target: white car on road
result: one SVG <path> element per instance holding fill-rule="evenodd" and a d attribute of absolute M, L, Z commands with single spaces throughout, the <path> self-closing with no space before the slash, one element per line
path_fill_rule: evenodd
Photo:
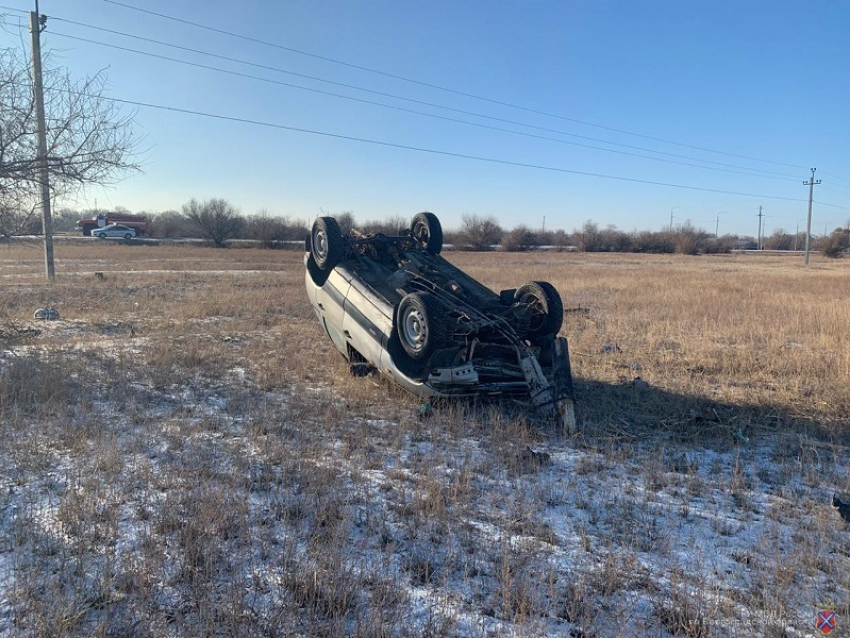
<path fill-rule="evenodd" d="M 121 238 L 129 240 L 135 237 L 136 233 L 134 229 L 129 227 L 117 224 L 111 224 L 92 231 L 92 236 L 102 239 L 111 238 Z"/>

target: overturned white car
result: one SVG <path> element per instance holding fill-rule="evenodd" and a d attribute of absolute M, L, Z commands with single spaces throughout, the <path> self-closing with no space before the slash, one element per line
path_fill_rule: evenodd
<path fill-rule="evenodd" d="M 379 233 L 366 235 L 354 230 L 344 236 L 333 217 L 316 218 L 305 245 L 306 290 L 320 322 L 335 346 L 356 369 L 374 368 L 405 389 L 425 398 L 494 395 L 523 395 L 545 415 L 563 425 L 572 433 L 576 427 L 573 390 L 567 339 L 558 335 L 563 323 L 563 305 L 557 290 L 548 282 L 532 282 L 496 294 L 440 256 L 444 237 L 438 217 L 426 212 L 415 215 L 410 227 L 395 237 Z"/>

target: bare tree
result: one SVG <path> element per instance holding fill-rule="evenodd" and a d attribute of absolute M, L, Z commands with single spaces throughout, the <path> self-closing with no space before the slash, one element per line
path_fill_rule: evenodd
<path fill-rule="evenodd" d="M 276 246 L 280 246 L 280 242 L 284 241 L 288 237 L 290 222 L 285 218 L 274 216 L 267 210 L 263 209 L 256 215 L 248 219 L 247 223 L 246 236 L 252 239 L 259 240 L 264 248 L 272 248 Z"/>
<path fill-rule="evenodd" d="M 121 113 L 121 106 L 104 96 L 105 77 L 101 74 L 82 80 L 73 80 L 66 70 L 45 65 L 43 74 L 47 143 L 47 160 L 52 198 L 60 197 L 88 185 L 113 183 L 127 170 L 138 170 L 134 154 L 135 141 L 132 129 L 133 117 Z M 39 166 L 36 158 L 37 122 L 29 62 L 21 52 L 15 49 L 1 49 L 0 54 L 0 207 L 28 219 L 34 215 L 34 202 L 40 201 L 38 170 Z"/>
<path fill-rule="evenodd" d="M 53 230 L 61 232 L 67 232 L 72 231 L 76 228 L 77 222 L 81 219 L 80 212 L 73 208 L 63 207 L 53 211 Z"/>
<path fill-rule="evenodd" d="M 513 252 L 521 252 L 530 250 L 540 245 L 540 241 L 536 233 L 524 225 L 519 225 L 503 235 L 501 241 L 501 248 L 506 251 Z"/>
<path fill-rule="evenodd" d="M 189 236 L 192 229 L 188 227 L 192 224 L 181 213 L 175 210 L 169 210 L 149 215 L 149 221 L 147 234 L 152 237 L 172 238 Z"/>
<path fill-rule="evenodd" d="M 456 234 L 457 241 L 460 246 L 469 250 L 480 251 L 486 251 L 501 241 L 503 230 L 494 216 L 480 216 L 476 214 L 463 214 L 461 220 L 461 230 Z"/>
<path fill-rule="evenodd" d="M 334 216 L 341 231 L 345 235 L 347 235 L 351 229 L 356 227 L 356 221 L 353 212 L 349 211 L 345 211 L 340 213 L 339 213 Z"/>
<path fill-rule="evenodd" d="M 244 227 L 245 221 L 236 208 L 224 199 L 220 198 L 213 198 L 203 202 L 193 199 L 183 206 L 183 214 L 186 219 L 193 224 L 203 237 L 212 240 L 217 247 L 224 247 L 228 240 L 239 237 Z"/>
<path fill-rule="evenodd" d="M 15 235 L 33 234 L 38 232 L 39 228 L 33 226 L 39 221 L 39 217 L 35 214 L 35 208 L 24 209 L 10 204 L 5 204 L 0 197 L 0 237 L 4 239 L 9 239 Z"/>
<path fill-rule="evenodd" d="M 603 245 L 601 232 L 598 225 L 591 220 L 587 220 L 579 230 L 574 231 L 573 236 L 573 240 L 575 244 L 581 251 L 588 252 L 598 252 L 602 250 Z"/>
<path fill-rule="evenodd" d="M 683 254 L 691 255 L 695 255 L 700 253 L 709 241 L 710 236 L 706 231 L 696 228 L 689 219 L 681 226 L 675 230 L 675 237 L 676 251 Z"/>
<path fill-rule="evenodd" d="M 821 250 L 825 256 L 832 258 L 838 258 L 850 250 L 850 230 L 838 227 L 829 235 L 824 237 L 820 243 Z"/>
<path fill-rule="evenodd" d="M 357 225 L 358 229 L 365 233 L 383 233 L 389 235 L 397 235 L 410 228 L 410 220 L 398 215 L 393 215 L 381 220 L 371 220 Z"/>
<path fill-rule="evenodd" d="M 774 231 L 769 237 L 763 239 L 763 247 L 767 250 L 789 250 L 793 249 L 795 237 L 781 228 Z"/>

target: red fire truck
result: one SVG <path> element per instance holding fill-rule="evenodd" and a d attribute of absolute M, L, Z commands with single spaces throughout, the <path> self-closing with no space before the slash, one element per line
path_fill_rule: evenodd
<path fill-rule="evenodd" d="M 102 213 L 88 219 L 82 219 L 77 222 L 77 229 L 82 231 L 84 236 L 91 236 L 92 231 L 110 224 L 120 224 L 135 229 L 137 235 L 140 236 L 145 234 L 148 228 L 146 217 L 142 215 L 138 215 L 119 213 Z"/>

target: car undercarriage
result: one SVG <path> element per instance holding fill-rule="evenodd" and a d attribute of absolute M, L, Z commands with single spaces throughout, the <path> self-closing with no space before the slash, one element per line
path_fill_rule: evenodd
<path fill-rule="evenodd" d="M 446 397 L 507 395 L 528 398 L 537 411 L 573 432 L 577 428 L 567 338 L 558 335 L 563 323 L 563 306 L 557 290 L 547 282 L 529 282 L 517 288 L 494 292 L 440 256 L 443 242 L 440 221 L 430 212 L 414 216 L 410 229 L 393 236 L 381 233 L 366 234 L 353 230 L 344 235 L 332 217 L 318 217 L 305 244 L 306 286 L 317 317 L 336 346 L 352 364 L 368 364 L 403 387 L 422 397 Z"/>

